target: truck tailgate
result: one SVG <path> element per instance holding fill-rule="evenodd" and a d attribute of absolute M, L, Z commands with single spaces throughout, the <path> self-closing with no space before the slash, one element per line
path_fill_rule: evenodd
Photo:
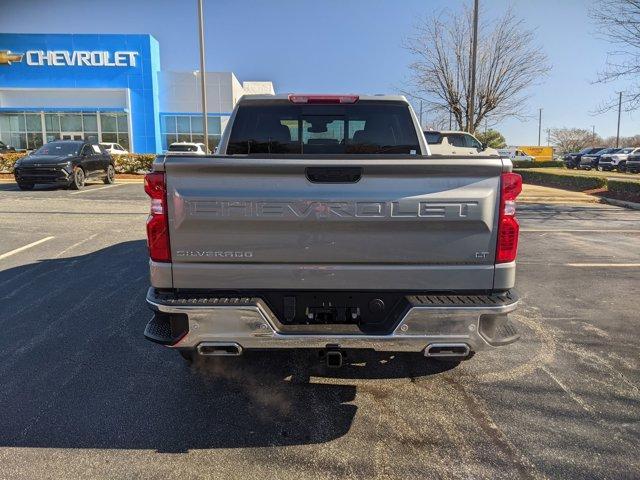
<path fill-rule="evenodd" d="M 173 283 L 173 288 L 234 289 L 325 289 L 440 290 L 491 289 L 493 285 L 498 200 L 502 162 L 499 158 L 382 158 L 334 159 L 301 157 L 289 159 L 217 156 L 213 157 L 166 157 L 164 167 L 166 171 Z"/>

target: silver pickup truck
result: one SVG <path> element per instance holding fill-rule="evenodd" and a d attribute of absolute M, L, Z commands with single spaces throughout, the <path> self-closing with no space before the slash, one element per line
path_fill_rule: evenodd
<path fill-rule="evenodd" d="M 199 356 L 238 355 L 251 349 L 318 349 L 329 366 L 340 366 L 345 349 L 415 352 L 431 357 L 468 358 L 478 351 L 511 343 L 520 337 L 507 315 L 517 307 L 518 298 L 513 290 L 519 225 L 515 217 L 515 200 L 523 184 L 507 158 L 431 155 L 413 111 L 403 96 L 312 95 L 244 96 L 234 110 L 215 156 L 159 155 L 145 179 L 145 189 L 152 202 L 147 225 L 151 278 L 147 301 L 154 315 L 145 329 L 146 338 L 177 350 L 188 360 Z"/>

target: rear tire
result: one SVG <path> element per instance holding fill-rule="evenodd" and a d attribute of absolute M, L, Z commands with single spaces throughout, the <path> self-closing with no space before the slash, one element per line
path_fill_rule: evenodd
<path fill-rule="evenodd" d="M 34 184 L 26 183 L 18 183 L 18 187 L 20 190 L 27 191 L 33 190 L 34 186 L 35 186 Z"/>
<path fill-rule="evenodd" d="M 79 190 L 83 188 L 85 184 L 85 176 L 84 172 L 81 167 L 76 167 L 73 172 L 73 176 L 72 181 L 69 187 L 74 190 Z"/>
<path fill-rule="evenodd" d="M 114 165 L 109 165 L 107 171 L 106 175 L 103 179 L 104 184 L 114 184 L 115 182 L 115 170 L 113 166 Z"/>

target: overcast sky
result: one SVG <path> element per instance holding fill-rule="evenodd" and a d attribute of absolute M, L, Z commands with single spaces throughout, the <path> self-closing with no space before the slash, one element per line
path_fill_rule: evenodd
<path fill-rule="evenodd" d="M 240 80 L 272 80 L 278 92 L 396 93 L 407 77 L 411 57 L 402 47 L 403 38 L 410 36 L 417 21 L 444 8 L 457 9 L 463 5 L 456 0 L 205 0 L 207 71 L 233 71 Z M 593 81 L 604 65 L 609 45 L 596 38 L 587 14 L 591 0 L 480 0 L 481 20 L 491 20 L 511 4 L 516 15 L 537 31 L 538 40 L 554 68 L 542 84 L 532 89 L 526 111 L 533 116 L 528 123 L 510 119 L 498 126 L 510 144 L 537 144 L 537 109 L 543 107 L 543 129 L 563 126 L 589 128 L 595 124 L 596 132 L 604 136 L 615 135 L 617 112 L 596 116 L 590 114 L 598 104 L 624 87 L 620 85 L 593 85 Z M 97 0 L 1 0 L 0 31 L 9 33 L 150 33 L 159 40 L 162 70 L 193 70 L 198 68 L 196 0 L 112 0 L 101 2 Z M 640 134 L 638 115 L 623 114 L 621 135 Z"/>

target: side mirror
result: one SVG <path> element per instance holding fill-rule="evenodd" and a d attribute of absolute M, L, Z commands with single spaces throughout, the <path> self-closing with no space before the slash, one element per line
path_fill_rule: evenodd
<path fill-rule="evenodd" d="M 481 143 L 481 151 L 485 151 L 488 147 L 489 146 L 485 143 Z"/>

